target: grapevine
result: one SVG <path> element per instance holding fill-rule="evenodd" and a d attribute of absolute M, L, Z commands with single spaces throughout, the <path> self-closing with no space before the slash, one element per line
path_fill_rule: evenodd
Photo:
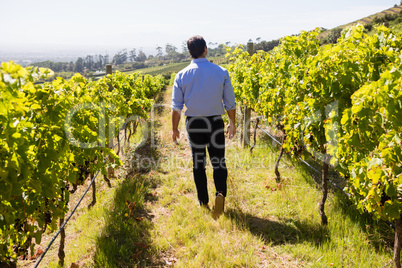
<path fill-rule="evenodd" d="M 401 173 L 401 99 L 401 36 L 395 35 L 387 28 L 383 26 L 378 27 L 373 35 L 368 36 L 360 24 L 343 31 L 338 43 L 321 46 L 318 38 L 319 30 L 303 32 L 299 35 L 281 39 L 279 46 L 268 53 L 259 51 L 251 57 L 240 47 L 228 53 L 232 63 L 230 70 L 238 103 L 245 103 L 259 115 L 264 117 L 274 126 L 285 132 L 282 148 L 296 156 L 312 155 L 322 163 L 322 182 L 323 196 L 319 208 L 322 224 L 328 224 L 324 209 L 327 193 L 328 169 L 332 166 L 349 179 L 347 190 L 360 211 L 370 211 L 374 218 L 397 221 L 394 260 L 400 268 L 399 255 L 402 244 L 402 183 L 399 178 Z"/>
<path fill-rule="evenodd" d="M 164 85 L 164 79 L 160 76 L 154 77 L 141 75 L 136 73 L 125 75 L 118 72 L 97 81 L 88 81 L 78 73 L 68 80 L 58 78 L 52 82 L 39 85 L 34 83 L 53 74 L 51 70 L 40 68 L 24 68 L 12 62 L 1 63 L 0 73 L 0 262 L 15 261 L 18 256 L 27 254 L 29 248 L 34 252 L 34 246 L 40 243 L 42 235 L 47 228 L 56 229 L 59 221 L 63 221 L 70 195 L 74 191 L 72 187 L 83 183 L 83 174 L 94 173 L 100 169 L 104 175 L 108 166 L 121 164 L 119 158 L 112 149 L 107 146 L 118 133 L 129 115 L 146 118 L 153 102 L 153 98 Z"/>

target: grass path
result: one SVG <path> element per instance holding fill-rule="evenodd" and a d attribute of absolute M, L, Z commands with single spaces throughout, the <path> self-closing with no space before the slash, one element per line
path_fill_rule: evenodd
<path fill-rule="evenodd" d="M 330 194 L 326 209 L 330 222 L 328 227 L 321 227 L 317 206 L 322 193 L 308 170 L 289 159 L 284 159 L 280 168 L 285 179 L 279 189 L 275 182 L 273 170 L 278 148 L 273 148 L 270 141 L 261 136 L 259 144 L 252 154 L 238 147 L 238 141 L 227 141 L 227 160 L 229 173 L 225 215 L 216 221 L 212 219 L 209 213 L 198 206 L 191 170 L 191 154 L 185 135 L 184 120 L 181 120 L 181 138 L 179 146 L 173 145 L 170 139 L 170 109 L 165 109 L 159 118 L 158 140 L 160 141 L 160 153 L 163 160 L 155 177 L 159 183 L 155 190 L 158 200 L 147 202 L 147 206 L 152 212 L 153 227 L 150 233 L 155 250 L 165 257 L 165 264 L 173 263 L 177 267 L 359 267 L 382 267 L 391 261 L 391 253 L 388 244 L 392 239 L 392 231 L 385 226 L 371 221 L 369 217 L 361 216 L 340 193 Z M 207 165 L 210 200 L 214 200 L 213 196 L 214 190 L 211 165 Z M 164 103 L 169 107 L 171 90 L 165 93 Z"/>
<path fill-rule="evenodd" d="M 181 136 L 178 147 L 171 142 L 170 131 L 170 110 L 166 108 L 159 119 L 160 125 L 157 138 L 162 145 L 159 149 L 164 161 L 161 161 L 159 179 L 160 183 L 155 190 L 158 197 L 157 202 L 147 202 L 154 216 L 153 221 L 152 239 L 158 251 L 166 254 L 165 264 L 173 264 L 177 267 L 241 267 L 276 266 L 281 267 L 290 265 L 295 266 L 302 265 L 304 261 L 294 260 L 286 254 L 279 254 L 272 248 L 266 246 L 260 236 L 252 233 L 245 225 L 245 216 L 241 209 L 244 190 L 240 188 L 247 186 L 236 183 L 234 165 L 228 159 L 229 171 L 229 195 L 226 200 L 227 214 L 215 222 L 208 211 L 199 207 L 192 175 L 191 152 L 187 142 L 183 117 L 180 124 Z M 212 208 L 214 199 L 213 194 L 215 192 L 212 177 L 212 169 L 210 165 L 207 170 L 209 192 Z M 227 146 L 231 155 L 236 155 L 237 141 L 227 141 Z M 164 100 L 165 107 L 170 107 L 171 90 L 167 90 Z M 263 184 L 256 187 L 264 189 Z"/>
<path fill-rule="evenodd" d="M 260 134 L 257 146 L 252 153 L 239 147 L 236 140 L 227 141 L 228 189 L 224 215 L 217 220 L 213 219 L 208 211 L 199 207 L 192 177 L 191 156 L 185 133 L 183 117 L 180 124 L 181 135 L 178 147 L 171 142 L 170 105 L 171 88 L 167 88 L 160 102 L 166 107 L 159 110 L 154 124 L 156 147 L 150 144 L 138 150 L 127 150 L 124 159 L 125 165 L 112 183 L 113 187 L 109 189 L 103 181 L 98 181 L 98 202 L 90 211 L 83 204 L 74 219 L 67 227 L 66 250 L 66 265 L 76 264 L 70 267 L 281 267 L 390 267 L 392 232 L 385 224 L 373 222 L 368 216 L 360 215 L 345 197 L 338 192 L 331 192 L 325 208 L 330 224 L 326 227 L 321 227 L 318 206 L 321 194 L 318 184 L 305 167 L 285 157 L 281 163 L 280 170 L 284 182 L 280 185 L 276 185 L 273 170 L 278 151 L 271 141 Z M 57 267 L 57 240 L 56 242 L 40 267 Z M 207 171 L 210 200 L 213 201 L 214 189 L 211 164 L 207 164 Z M 32 262 L 19 262 L 27 268 Z M 42 250 L 45 246 L 49 238 L 44 238 Z M 86 198 L 85 204 L 90 203 L 90 198 Z"/>

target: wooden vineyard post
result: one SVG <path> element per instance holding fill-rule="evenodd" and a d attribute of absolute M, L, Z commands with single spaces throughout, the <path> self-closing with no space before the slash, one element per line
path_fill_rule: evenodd
<path fill-rule="evenodd" d="M 283 137 L 281 146 L 280 153 L 277 159 L 274 171 L 276 175 L 276 177 L 275 179 L 278 184 L 279 182 L 280 184 L 281 180 L 279 169 L 279 165 L 281 158 L 282 157 L 285 150 L 284 148 L 284 144 L 286 139 L 286 134 L 284 130 L 283 131 Z"/>
<path fill-rule="evenodd" d="M 250 125 L 251 109 L 247 107 L 246 103 L 244 106 L 244 111 L 243 130 L 243 148 L 251 146 L 250 145 Z"/>
<path fill-rule="evenodd" d="M 90 178 L 91 182 L 93 179 L 92 188 L 92 202 L 88 205 L 88 209 L 89 208 L 93 207 L 96 203 L 96 182 L 94 178 L 95 175 L 92 173 L 90 174 Z"/>
<path fill-rule="evenodd" d="M 395 230 L 394 249 L 394 253 L 393 257 L 394 263 L 396 268 L 400 268 L 401 267 L 400 258 L 400 254 L 402 246 L 402 213 L 399 218 L 399 219 L 396 220 L 395 225 Z"/>
<path fill-rule="evenodd" d="M 244 107 L 244 111 L 243 130 L 243 148 L 251 146 L 250 145 L 250 122 L 251 114 L 251 110 L 245 103 Z M 247 50 L 250 56 L 252 56 L 254 52 L 253 44 L 254 43 L 251 42 L 247 43 Z"/>
<path fill-rule="evenodd" d="M 106 64 L 106 75 L 111 74 L 112 74 L 112 64 Z M 112 86 L 113 85 L 109 85 L 109 90 L 111 90 Z"/>
<path fill-rule="evenodd" d="M 250 153 L 252 153 L 252 151 L 256 145 L 256 140 L 257 130 L 260 118 L 258 116 L 256 119 L 256 123 L 254 129 L 254 143 L 250 148 Z"/>
<path fill-rule="evenodd" d="M 109 179 L 113 177 L 114 177 L 114 168 L 112 167 L 108 167 L 107 171 Z M 112 66 L 111 64 L 107 64 L 106 67 L 106 75 L 111 74 L 112 74 Z M 110 139 L 109 138 L 109 143 L 107 145 L 108 148 L 113 148 L 113 143 L 114 145 L 113 139 L 114 138 Z M 113 89 L 113 87 L 111 83 L 109 85 L 109 91 L 112 91 Z M 109 118 L 106 118 L 107 122 L 108 122 Z M 109 162 L 113 163 L 114 161 L 112 160 Z M 110 126 L 110 121 L 109 123 L 109 128 Z M 111 131 L 110 129 L 109 131 Z"/>
<path fill-rule="evenodd" d="M 323 160 L 322 173 L 322 199 L 319 204 L 319 213 L 321 217 L 321 221 L 322 225 L 327 225 L 328 223 L 328 219 L 325 213 L 325 203 L 327 198 L 328 192 L 328 187 L 327 183 L 328 179 L 329 164 L 329 156 L 328 156 L 326 147 L 324 146 L 325 145 L 321 146 L 321 152 L 324 156 Z M 322 139 L 321 144 L 327 144 L 327 140 L 325 134 L 325 130 L 323 126 L 321 124 L 320 131 L 323 138 Z M 325 122 L 326 118 L 325 115 L 325 111 L 323 108 L 321 111 L 321 122 Z"/>
<path fill-rule="evenodd" d="M 60 241 L 58 253 L 59 261 L 59 266 L 62 267 L 64 266 L 65 258 L 65 250 L 64 252 L 65 244 L 65 239 L 66 235 L 65 232 L 65 228 L 62 228 L 60 234 Z M 63 214 L 61 218 L 59 220 L 59 227 L 61 228 L 63 225 L 65 219 L 65 215 L 63 211 Z M 62 193 L 61 198 L 62 201 L 65 201 L 64 196 L 64 189 L 62 189 Z"/>

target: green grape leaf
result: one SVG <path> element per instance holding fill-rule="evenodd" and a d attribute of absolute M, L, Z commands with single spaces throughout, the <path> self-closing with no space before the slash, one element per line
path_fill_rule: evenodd
<path fill-rule="evenodd" d="M 386 184 L 385 188 L 385 192 L 387 196 L 392 197 L 397 197 L 397 190 L 393 183 L 388 183 L 390 184 Z"/>
<path fill-rule="evenodd" d="M 392 220 L 396 219 L 400 217 L 400 212 L 401 214 L 400 208 L 398 208 L 394 202 L 390 200 L 389 200 L 385 202 L 384 207 L 383 213 L 387 216 L 388 219 Z"/>
<path fill-rule="evenodd" d="M 371 177 L 373 184 L 377 184 L 379 181 L 382 175 L 382 170 L 381 168 L 378 168 L 370 170 L 369 175 Z"/>
<path fill-rule="evenodd" d="M 34 231 L 33 237 L 35 238 L 35 242 L 36 244 L 40 244 L 41 242 L 42 236 L 42 232 L 38 230 L 35 232 Z"/>

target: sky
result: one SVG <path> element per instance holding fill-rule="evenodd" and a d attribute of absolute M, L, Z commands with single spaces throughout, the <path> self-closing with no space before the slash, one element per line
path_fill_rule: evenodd
<path fill-rule="evenodd" d="M 298 33 L 303 30 L 311 30 L 317 27 L 332 28 L 370 15 L 391 7 L 395 4 L 400 4 L 399 0 L 308 0 L 302 1 L 260 0 L 232 1 L 225 0 L 179 1 L 169 0 L 68 0 L 0 0 L 0 23 L 2 30 L 0 37 L 0 49 L 49 49 L 86 48 L 97 50 L 111 48 L 124 49 L 164 46 L 168 43 L 173 44 L 180 52 L 183 41 L 196 34 L 202 35 L 207 42 L 218 43 L 245 44 L 250 39 L 254 40 L 259 37 L 263 40 L 270 41 L 284 36 Z"/>

